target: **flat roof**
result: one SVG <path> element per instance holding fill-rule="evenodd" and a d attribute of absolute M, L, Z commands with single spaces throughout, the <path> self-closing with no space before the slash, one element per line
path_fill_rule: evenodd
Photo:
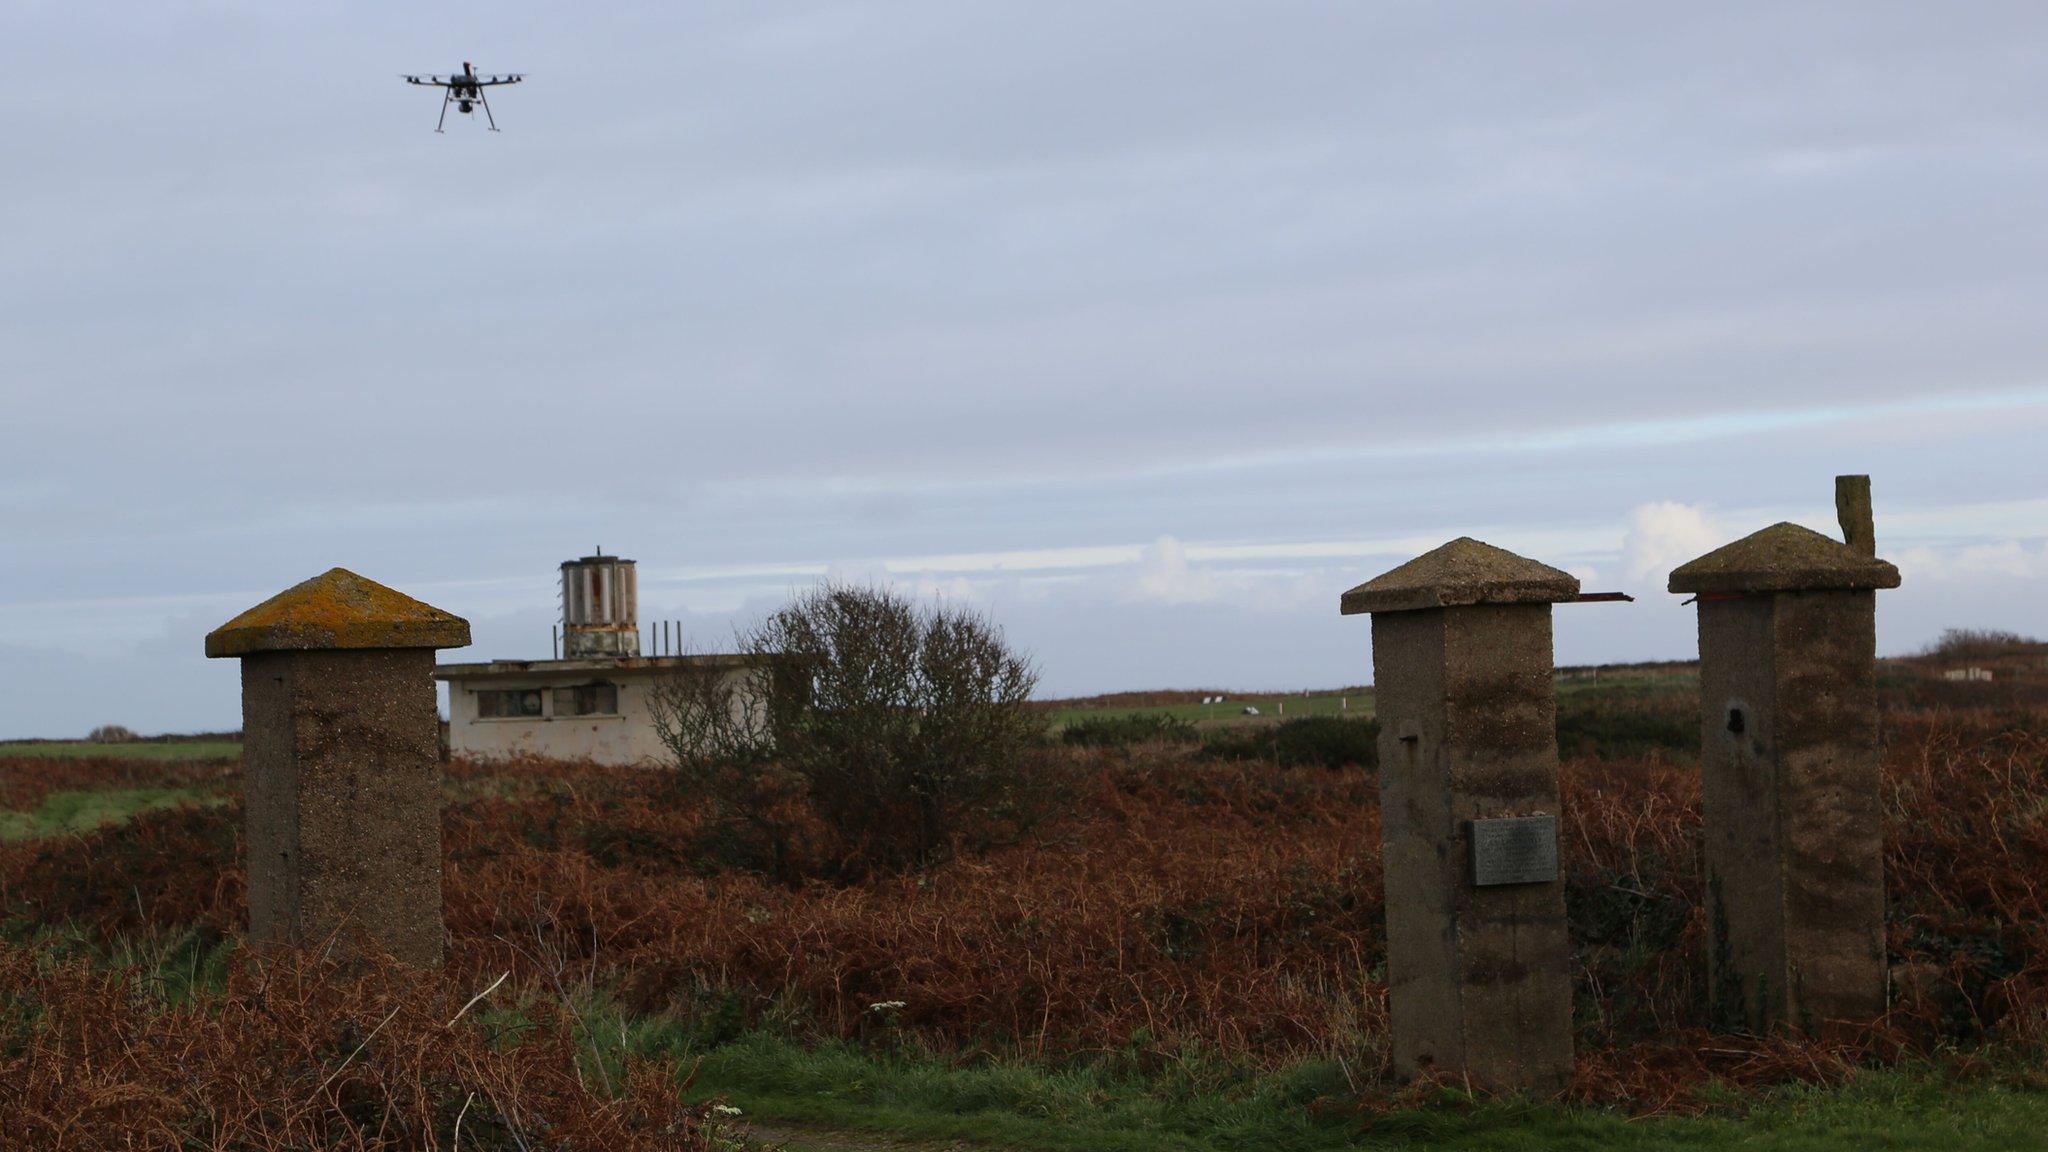
<path fill-rule="evenodd" d="M 705 654 L 671 656 L 542 660 L 503 660 L 475 663 L 443 664 L 435 666 L 434 677 L 439 680 L 494 679 L 569 676 L 622 676 L 645 675 L 689 667 L 721 667 L 742 668 L 760 666 L 770 662 L 768 658 L 731 654 Z"/>

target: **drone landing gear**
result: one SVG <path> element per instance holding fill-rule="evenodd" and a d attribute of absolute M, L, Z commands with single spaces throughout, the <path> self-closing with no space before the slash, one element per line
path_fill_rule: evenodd
<path fill-rule="evenodd" d="M 446 115 L 450 104 L 460 104 L 462 113 L 472 114 L 472 104 L 481 104 L 486 112 L 490 132 L 499 132 L 487 100 L 480 89 L 475 98 L 458 98 L 452 90 L 444 97 L 444 101 L 435 132 L 444 133 Z"/>

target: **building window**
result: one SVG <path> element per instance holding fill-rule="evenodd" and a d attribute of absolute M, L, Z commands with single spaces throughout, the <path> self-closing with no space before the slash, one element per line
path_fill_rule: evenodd
<path fill-rule="evenodd" d="M 592 684 L 554 689 L 554 715 L 558 717 L 571 716 L 618 715 L 618 698 L 616 684 L 599 682 Z"/>
<path fill-rule="evenodd" d="M 542 716 L 543 708 L 542 692 L 538 689 L 507 689 L 503 690 L 477 690 L 477 713 L 480 718 L 537 718 Z"/>

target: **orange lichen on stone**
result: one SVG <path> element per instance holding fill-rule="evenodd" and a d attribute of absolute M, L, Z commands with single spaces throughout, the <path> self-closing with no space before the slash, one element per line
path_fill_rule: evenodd
<path fill-rule="evenodd" d="M 1466 536 L 1445 544 L 1342 594 L 1341 614 L 1421 610 L 1489 603 L 1552 603 L 1572 600 L 1579 594 L 1580 582 L 1568 573 Z"/>
<path fill-rule="evenodd" d="M 389 648 L 456 648 L 471 643 L 468 621 L 339 567 L 291 588 L 239 615 L 205 637 L 207 657 L 235 657 L 263 651 Z"/>

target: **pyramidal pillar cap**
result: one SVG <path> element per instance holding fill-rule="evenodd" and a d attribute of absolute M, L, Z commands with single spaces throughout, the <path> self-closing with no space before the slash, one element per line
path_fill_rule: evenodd
<path fill-rule="evenodd" d="M 205 636 L 205 654 L 210 658 L 235 657 L 270 651 L 398 648 L 458 648 L 471 643 L 468 621 L 339 567 L 292 587 L 237 616 Z"/>
<path fill-rule="evenodd" d="M 1484 604 L 1531 604 L 1573 601 L 1580 593 L 1580 580 L 1566 572 L 1469 537 L 1459 537 L 1342 594 L 1341 614 L 1424 610 Z"/>
<path fill-rule="evenodd" d="M 1672 593 L 1752 593 L 1829 590 L 1886 589 L 1899 587 L 1901 576 L 1894 565 L 1816 531 L 1788 522 L 1777 523 L 1673 569 L 1667 587 Z"/>

